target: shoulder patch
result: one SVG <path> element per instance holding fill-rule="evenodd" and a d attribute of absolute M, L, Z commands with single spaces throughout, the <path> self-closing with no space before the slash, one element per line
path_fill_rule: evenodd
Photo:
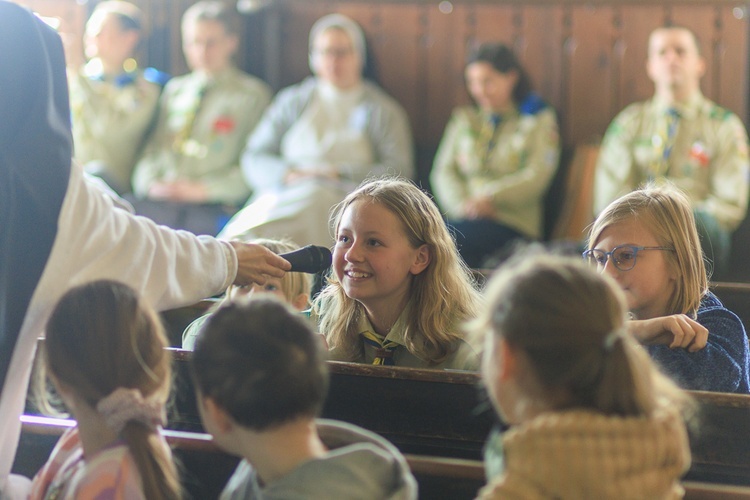
<path fill-rule="evenodd" d="M 709 112 L 709 117 L 714 120 L 719 120 L 723 121 L 729 119 L 730 116 L 732 116 L 732 112 L 728 110 L 717 105 L 714 105 L 711 109 L 710 114 Z"/>
<path fill-rule="evenodd" d="M 149 67 L 144 69 L 143 74 L 145 80 L 163 87 L 171 77 L 168 73 L 163 72 L 151 67 Z"/>
<path fill-rule="evenodd" d="M 519 106 L 519 110 L 520 114 L 534 115 L 538 113 L 547 107 L 547 103 L 537 94 L 531 91 L 524 100 Z"/>

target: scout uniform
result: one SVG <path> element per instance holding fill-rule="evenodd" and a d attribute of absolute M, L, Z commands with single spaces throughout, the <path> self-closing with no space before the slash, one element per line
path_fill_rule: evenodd
<path fill-rule="evenodd" d="M 76 160 L 85 167 L 88 172 L 101 177 L 120 193 L 130 191 L 132 172 L 139 152 L 154 118 L 160 93 L 168 78 L 166 74 L 151 68 L 142 71 L 134 68 L 113 78 L 104 76 L 98 60 L 91 60 L 81 71 L 69 75 L 71 115 Z"/>
<path fill-rule="evenodd" d="M 271 92 L 266 84 L 234 68 L 231 68 L 212 78 L 201 72 L 195 72 L 172 80 L 167 84 L 161 99 L 157 127 L 136 167 L 133 177 L 133 190 L 137 197 L 146 197 L 152 182 L 167 182 L 183 179 L 203 182 L 208 192 L 208 202 L 239 206 L 249 197 L 250 190 L 243 179 L 239 164 L 239 158 L 248 137 L 270 101 Z"/>

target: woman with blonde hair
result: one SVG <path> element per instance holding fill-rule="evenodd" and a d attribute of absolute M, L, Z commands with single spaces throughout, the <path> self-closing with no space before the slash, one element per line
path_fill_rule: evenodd
<path fill-rule="evenodd" d="M 503 434 L 492 438 L 486 450 L 489 485 L 479 493 L 482 499 L 519 498 L 657 498 L 664 499 L 681 498 L 684 492 L 678 480 L 690 465 L 690 449 L 682 410 L 690 409 L 690 400 L 676 385 L 660 373 L 626 330 L 626 299 L 613 281 L 569 257 L 539 255 L 511 260 L 494 275 L 487 287 L 488 306 L 473 327 L 486 335 L 482 374 L 492 403 L 503 420 L 513 426 Z M 499 448 L 505 457 L 499 461 Z"/>
<path fill-rule="evenodd" d="M 165 404 L 171 387 L 171 357 L 165 349 L 167 343 L 163 328 L 155 312 L 128 286 L 117 282 L 101 280 L 74 288 L 64 295 L 52 313 L 47 326 L 44 353 L 44 367 L 57 392 L 78 424 L 63 434 L 46 464 L 34 478 L 31 499 L 72 498 L 142 498 L 181 499 L 181 489 L 169 447 L 159 432 L 165 417 Z M 41 394 L 42 407 L 50 409 L 45 393 Z"/>
<path fill-rule="evenodd" d="M 313 304 L 313 314 L 319 318 L 319 331 L 326 336 L 334 360 L 426 368 L 479 369 L 479 349 L 469 343 L 461 330 L 462 323 L 476 315 L 482 303 L 472 275 L 459 256 L 453 240 L 437 207 L 425 192 L 409 181 L 390 178 L 365 182 L 336 207 L 333 218 L 336 241 L 333 252 L 333 276 Z"/>
<path fill-rule="evenodd" d="M 662 368 L 686 389 L 746 393 L 750 392 L 750 353 L 745 329 L 738 317 L 723 306 L 716 296 L 709 291 L 706 269 L 692 209 L 686 196 L 675 187 L 668 185 L 663 187 L 649 186 L 630 193 L 612 202 L 599 216 L 592 226 L 584 258 L 615 279 L 625 293 L 632 318 L 628 325 L 629 330 Z"/>

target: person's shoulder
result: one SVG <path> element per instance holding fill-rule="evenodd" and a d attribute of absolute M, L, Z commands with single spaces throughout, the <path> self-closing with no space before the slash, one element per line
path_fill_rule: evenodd
<path fill-rule="evenodd" d="M 363 80 L 362 83 L 364 91 L 365 99 L 371 100 L 378 105 L 383 107 L 384 109 L 405 114 L 405 110 L 397 100 L 378 85 L 371 81 L 367 80 Z"/>
<path fill-rule="evenodd" d="M 745 333 L 745 328 L 738 316 L 733 312 L 725 307 L 717 297 L 712 292 L 708 292 L 702 299 L 697 314 L 697 321 L 709 329 L 709 339 L 712 332 L 714 334 L 733 332 L 741 332 L 744 337 Z"/>
<path fill-rule="evenodd" d="M 233 67 L 230 74 L 232 82 L 247 92 L 256 93 L 271 94 L 271 89 L 269 85 L 259 78 L 244 72 Z"/>
<path fill-rule="evenodd" d="M 554 115 L 554 109 L 538 94 L 534 92 L 530 92 L 518 105 L 519 114 L 523 116 L 534 116 L 546 114 L 550 114 Z"/>
<path fill-rule="evenodd" d="M 653 105 L 653 100 L 649 98 L 649 100 L 633 102 L 621 110 L 614 118 L 613 122 L 619 122 L 631 120 L 640 117 L 649 112 Z"/>
<path fill-rule="evenodd" d="M 152 67 L 147 67 L 142 71 L 141 76 L 144 81 L 154 84 L 160 87 L 164 87 L 168 82 L 171 78 L 171 75 L 165 72 L 156 69 Z"/>

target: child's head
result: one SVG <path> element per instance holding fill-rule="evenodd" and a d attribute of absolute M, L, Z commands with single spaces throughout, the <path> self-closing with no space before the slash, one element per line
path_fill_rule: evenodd
<path fill-rule="evenodd" d="M 650 414 L 657 404 L 657 390 L 676 392 L 676 388 L 654 369 L 647 354 L 639 348 L 625 330 L 626 310 L 623 294 L 613 281 L 575 259 L 544 254 L 512 259 L 495 274 L 487 286 L 489 306 L 474 326 L 487 333 L 483 364 L 483 377 L 495 405 L 501 415 L 512 423 L 527 420 L 539 412 L 572 408 L 585 408 L 608 414 L 631 416 Z"/>
<path fill-rule="evenodd" d="M 99 411 L 98 404 L 120 389 L 136 389 L 142 398 L 157 408 L 162 408 L 168 397 L 171 383 L 171 357 L 165 349 L 167 342 L 163 328 L 155 312 L 129 286 L 113 281 L 96 281 L 69 290 L 55 307 L 47 324 L 44 361 L 47 372 L 65 401 L 77 406 L 82 404 Z M 162 455 L 160 447 L 154 442 L 158 439 L 154 426 L 136 420 L 127 420 L 119 433 L 127 443 L 141 473 L 145 496 L 178 497 L 179 485 L 170 457 Z M 79 421 L 79 426 L 86 425 Z"/>
<path fill-rule="evenodd" d="M 224 2 L 217 0 L 203 0 L 192 5 L 184 14 L 182 20 L 182 30 L 183 50 L 189 66 L 193 71 L 202 71 L 209 74 L 216 74 L 232 66 L 232 58 L 239 45 L 239 38 L 237 24 L 237 13 Z"/>
<path fill-rule="evenodd" d="M 322 319 L 321 330 L 327 334 L 330 347 L 343 346 L 358 313 L 358 303 L 369 314 L 375 311 L 402 310 L 410 300 L 418 305 L 418 312 L 412 320 L 412 332 L 422 332 L 424 339 L 406 339 L 416 343 L 407 347 L 431 360 L 446 355 L 445 344 L 456 337 L 435 332 L 426 325 L 443 315 L 445 322 L 442 326 L 463 318 L 474 310 L 475 292 L 467 268 L 459 256 L 453 239 L 437 207 L 427 194 L 410 181 L 393 178 L 387 178 L 365 182 L 334 209 L 332 223 L 336 237 L 333 255 L 333 275 L 321 295 L 322 300 L 332 299 L 342 310 Z"/>
<path fill-rule="evenodd" d="M 268 293 L 273 294 L 289 304 L 294 308 L 300 311 L 306 309 L 309 305 L 311 286 L 309 274 L 297 272 L 286 272 L 283 278 L 268 278 L 265 285 L 254 284 L 246 286 L 231 286 L 227 291 L 227 299 L 232 300 L 249 294 Z M 300 247 L 290 241 L 266 239 L 255 239 L 251 242 L 262 246 L 277 254 L 288 253 L 296 250 Z"/>
<path fill-rule="evenodd" d="M 658 187 L 649 186 L 625 195 L 611 203 L 598 217 L 591 228 L 588 245 L 589 250 L 601 250 L 591 254 L 601 262 L 598 270 L 610 274 L 625 291 L 629 309 L 641 320 L 671 314 L 695 314 L 707 287 L 707 275 L 694 216 L 690 203 L 686 196 L 673 186 Z M 624 253 L 614 260 L 602 254 L 623 245 L 648 248 L 641 249 L 623 248 Z M 628 266 L 623 263 L 624 259 L 628 260 Z"/>
<path fill-rule="evenodd" d="M 233 451 L 233 442 L 222 439 L 223 422 L 229 417 L 233 423 L 252 431 L 259 432 L 301 419 L 314 419 L 319 413 L 327 393 L 328 375 L 324 360 L 324 348 L 319 336 L 313 332 L 309 320 L 273 297 L 259 297 L 254 299 L 229 303 L 218 310 L 206 323 L 197 342 L 192 361 L 192 370 L 205 427 L 213 434 L 220 446 Z"/>

